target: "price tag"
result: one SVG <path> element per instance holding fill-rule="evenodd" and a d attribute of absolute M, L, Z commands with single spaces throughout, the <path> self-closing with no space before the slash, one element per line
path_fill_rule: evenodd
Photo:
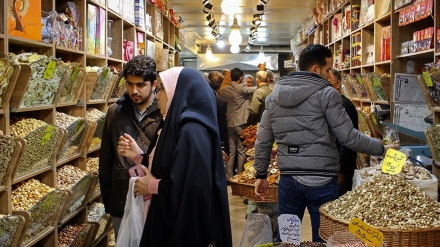
<path fill-rule="evenodd" d="M 45 200 L 43 206 L 43 212 L 47 211 L 52 205 L 54 198 L 55 194 L 53 193 L 51 194 L 49 194 L 47 198 Z"/>
<path fill-rule="evenodd" d="M 79 132 L 80 131 L 82 131 L 85 126 L 84 125 L 85 121 L 83 120 L 79 120 L 75 128 L 75 132 L 74 132 L 75 134 Z"/>
<path fill-rule="evenodd" d="M 44 145 L 51 139 L 51 136 L 53 132 L 55 127 L 51 125 L 50 125 L 46 127 L 45 133 L 42 139 L 42 140 L 41 144 Z"/>
<path fill-rule="evenodd" d="M 381 245 L 384 237 L 382 232 L 367 224 L 360 219 L 358 218 L 353 218 L 350 222 L 348 228 L 349 232 L 351 233 L 367 244 L 372 245 L 378 247 Z"/>
<path fill-rule="evenodd" d="M 431 75 L 428 73 L 430 72 L 424 71 L 422 74 L 425 82 L 428 87 L 432 87 L 433 85 L 432 78 L 431 80 Z"/>
<path fill-rule="evenodd" d="M 374 87 L 380 87 L 381 85 L 378 77 L 374 76 L 373 79 L 373 83 Z"/>
<path fill-rule="evenodd" d="M 374 124 L 377 125 L 378 123 L 375 115 L 373 114 L 371 114 L 371 118 Z"/>
<path fill-rule="evenodd" d="M 278 217 L 278 222 L 281 241 L 287 243 L 292 243 L 298 246 L 301 242 L 301 220 L 297 217 L 299 216 L 288 214 L 283 214 Z"/>
<path fill-rule="evenodd" d="M 392 149 L 389 149 L 386 153 L 385 157 L 382 164 L 382 172 L 390 174 L 396 174 L 400 173 L 407 158 L 405 154 L 396 150 Z"/>
<path fill-rule="evenodd" d="M 358 83 L 361 85 L 364 85 L 361 77 L 359 76 L 357 76 Z"/>
<path fill-rule="evenodd" d="M 109 70 L 109 68 L 107 67 L 103 69 L 102 74 L 103 78 L 106 78 L 108 74 Z"/>
<path fill-rule="evenodd" d="M 51 78 L 56 67 L 56 62 L 54 61 L 50 61 L 47 66 L 45 70 L 44 75 L 43 74 L 44 79 L 51 79 Z"/>
<path fill-rule="evenodd" d="M 78 75 L 79 69 L 80 69 L 79 66 L 76 66 L 71 75 L 70 80 L 71 81 L 75 81 Z"/>
<path fill-rule="evenodd" d="M 122 77 L 119 82 L 118 84 L 118 88 L 122 87 L 124 81 L 125 81 L 124 77 Z"/>
<path fill-rule="evenodd" d="M 5 233 L 5 230 L 2 228 L 0 228 L 0 239 L 3 239 L 3 236 Z M 4 236 L 5 237 L 10 237 L 8 236 Z"/>

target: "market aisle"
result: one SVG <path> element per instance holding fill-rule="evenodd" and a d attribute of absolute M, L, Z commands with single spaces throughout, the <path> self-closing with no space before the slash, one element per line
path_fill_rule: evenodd
<path fill-rule="evenodd" d="M 231 192 L 231 188 L 232 187 L 228 186 L 228 194 L 230 210 L 231 226 L 232 230 L 233 246 L 238 247 L 240 246 L 241 237 L 246 223 L 245 214 L 246 216 L 246 206 L 243 202 L 243 198 L 239 197 L 232 196 Z M 303 220 L 302 227 L 302 241 L 312 241 L 312 233 L 310 221 L 310 217 L 307 211 L 306 212 Z"/>

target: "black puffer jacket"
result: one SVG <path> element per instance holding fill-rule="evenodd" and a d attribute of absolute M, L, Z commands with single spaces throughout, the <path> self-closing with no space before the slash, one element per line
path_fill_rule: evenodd
<path fill-rule="evenodd" d="M 153 104 L 147 108 L 148 113 L 139 123 L 136 119 L 134 105 L 126 92 L 117 102 L 109 107 L 105 121 L 100 152 L 99 167 L 99 178 L 102 197 L 106 212 L 115 217 L 121 217 L 123 216 L 130 175 L 129 176 L 128 169 L 135 165 L 131 160 L 118 154 L 117 150 L 118 142 L 118 138 L 125 133 L 131 135 L 142 149 L 147 150 L 149 144 L 152 140 L 157 130 L 162 117 L 156 99 Z M 136 123 L 150 141 L 147 142 L 143 141 L 136 129 L 134 125 Z"/>

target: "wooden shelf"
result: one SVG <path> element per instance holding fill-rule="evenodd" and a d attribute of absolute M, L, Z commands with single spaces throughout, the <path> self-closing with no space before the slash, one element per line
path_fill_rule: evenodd
<path fill-rule="evenodd" d="M 440 52 L 436 52 L 435 55 L 436 56 L 440 56 Z"/>
<path fill-rule="evenodd" d="M 0 115 L 4 115 L 5 113 L 1 108 L 0 111 Z"/>
<path fill-rule="evenodd" d="M 376 64 L 374 63 L 371 63 L 367 64 L 360 66 L 364 68 L 367 67 L 372 67 Z"/>
<path fill-rule="evenodd" d="M 4 191 L 8 188 L 6 186 L 0 186 L 0 192 Z"/>
<path fill-rule="evenodd" d="M 102 5 L 98 2 L 94 0 L 87 0 L 87 3 L 89 3 L 100 7 L 104 9 L 107 9 L 106 6 Z"/>
<path fill-rule="evenodd" d="M 89 198 L 89 202 L 93 202 L 94 201 L 100 196 L 101 196 L 101 195 L 100 191 L 92 195 L 90 199 Z"/>
<path fill-rule="evenodd" d="M 351 68 L 349 69 L 359 69 L 363 67 L 361 64 L 360 66 L 349 67 Z"/>
<path fill-rule="evenodd" d="M 51 226 L 49 227 L 48 227 L 42 231 L 40 233 L 37 237 L 34 238 L 30 241 L 25 244 L 21 245 L 24 247 L 29 247 L 33 246 L 39 242 L 41 240 L 50 234 L 55 230 L 55 227 Z"/>
<path fill-rule="evenodd" d="M 21 45 L 29 47 L 42 47 L 53 48 L 54 46 L 54 44 L 53 43 L 49 43 L 38 41 L 22 38 L 18 37 L 10 36 L 8 37 L 9 43 L 9 45 Z"/>
<path fill-rule="evenodd" d="M 65 107 L 71 106 L 75 106 L 78 104 L 76 103 L 58 103 L 56 106 L 56 108 Z"/>
<path fill-rule="evenodd" d="M 360 27 L 360 29 L 374 29 L 374 21 L 372 21 Z"/>
<path fill-rule="evenodd" d="M 120 15 L 111 9 L 109 7 L 107 10 L 108 15 L 108 19 L 112 20 L 117 19 L 123 19 L 121 15 Z"/>
<path fill-rule="evenodd" d="M 46 110 L 52 109 L 56 106 L 54 105 L 46 105 L 44 106 L 27 107 L 19 108 L 20 109 L 11 108 L 11 111 L 12 113 L 25 112 L 35 111 Z"/>
<path fill-rule="evenodd" d="M 16 184 L 20 182 L 36 176 L 40 174 L 44 173 L 53 169 L 53 167 L 49 166 L 45 167 L 44 167 L 37 171 L 35 171 L 29 174 L 19 177 L 14 178 L 12 184 Z"/>
<path fill-rule="evenodd" d="M 122 63 L 124 61 L 119 59 L 109 57 L 107 58 L 108 62 Z"/>
<path fill-rule="evenodd" d="M 64 225 L 70 220 L 78 214 L 84 210 L 85 210 L 86 206 L 87 205 L 84 205 L 80 207 L 76 210 L 68 214 L 62 219 L 61 218 L 59 222 L 57 223 L 60 225 Z"/>
<path fill-rule="evenodd" d="M 72 53 L 76 54 L 75 53 L 80 55 L 84 55 L 85 53 L 84 51 L 70 48 L 66 47 L 58 46 L 55 47 L 56 49 L 57 54 L 58 52 L 65 53 Z"/>
<path fill-rule="evenodd" d="M 374 65 L 378 66 L 379 65 L 390 65 L 391 63 L 391 61 L 389 60 L 385 61 L 383 61 L 374 63 Z"/>
<path fill-rule="evenodd" d="M 104 100 L 90 100 L 86 103 L 89 105 L 91 105 L 104 104 L 108 102 Z"/>
<path fill-rule="evenodd" d="M 85 54 L 88 60 L 89 59 L 107 59 L 105 56 L 91 53 L 87 52 Z"/>
<path fill-rule="evenodd" d="M 79 153 L 66 158 L 58 160 L 56 165 L 57 167 L 65 164 L 80 157 L 81 157 L 81 152 Z"/>
<path fill-rule="evenodd" d="M 5 38 L 5 35 L 4 34 L 0 34 L 0 38 Z"/>
<path fill-rule="evenodd" d="M 88 154 L 92 153 L 99 150 L 100 149 L 100 145 L 96 145 L 98 146 L 89 149 L 87 153 Z"/>
<path fill-rule="evenodd" d="M 430 50 L 421 51 L 413 53 L 412 53 L 401 55 L 396 56 L 396 58 L 409 58 L 407 57 L 416 58 L 426 58 L 433 57 L 433 55 L 434 49 L 428 49 Z"/>
<path fill-rule="evenodd" d="M 385 22 L 389 22 L 391 19 L 391 12 L 389 12 L 385 14 L 381 17 L 374 21 L 377 22 L 381 23 Z"/>
<path fill-rule="evenodd" d="M 114 103 L 120 98 L 112 98 L 108 100 L 108 103 Z"/>

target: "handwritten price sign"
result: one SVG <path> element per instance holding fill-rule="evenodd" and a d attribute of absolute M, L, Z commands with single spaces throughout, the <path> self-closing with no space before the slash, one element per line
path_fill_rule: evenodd
<path fill-rule="evenodd" d="M 349 232 L 350 232 L 364 242 L 369 245 L 372 245 L 378 247 L 381 245 L 384 237 L 382 232 L 367 224 L 360 219 L 358 218 L 353 218 L 350 222 L 348 228 Z"/>
<path fill-rule="evenodd" d="M 390 174 L 396 174 L 400 173 L 407 158 L 405 154 L 401 152 L 391 149 L 390 148 L 387 152 L 382 164 L 382 172 Z"/>
<path fill-rule="evenodd" d="M 296 245 L 300 245 L 301 241 L 301 220 L 297 217 L 299 216 L 288 214 L 283 214 L 278 217 L 278 222 L 281 241 L 287 243 L 292 243 Z"/>

